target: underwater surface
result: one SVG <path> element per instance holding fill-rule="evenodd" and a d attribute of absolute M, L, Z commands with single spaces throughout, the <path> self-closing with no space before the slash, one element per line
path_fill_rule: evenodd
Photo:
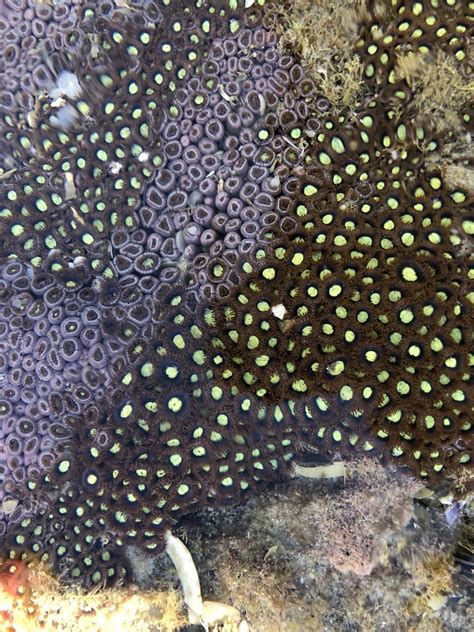
<path fill-rule="evenodd" d="M 136 555 L 154 558 L 165 548 L 165 533 L 188 514 L 236 506 L 257 501 L 266 486 L 294 476 L 293 463 L 374 462 L 374 481 L 402 470 L 400 503 L 411 502 L 396 528 L 405 528 L 413 516 L 413 499 L 424 484 L 464 499 L 472 482 L 472 435 L 473 171 L 473 2 L 450 0 L 343 0 L 98 0 L 0 0 L 0 552 L 6 560 L 42 560 L 63 583 L 86 587 L 127 584 L 138 577 Z M 338 572 L 369 576 L 376 562 L 334 558 L 339 526 L 327 557 Z M 339 525 L 338 501 L 328 501 L 327 523 Z M 333 621 L 312 629 L 342 629 Z"/>

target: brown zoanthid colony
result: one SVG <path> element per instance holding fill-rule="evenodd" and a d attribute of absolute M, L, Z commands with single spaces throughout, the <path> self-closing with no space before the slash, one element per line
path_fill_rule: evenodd
<path fill-rule="evenodd" d="M 424 479 L 440 479 L 468 465 L 472 456 L 470 372 L 472 368 L 472 188 L 445 176 L 448 167 L 468 170 L 472 127 L 473 3 L 459 0 L 348 2 L 352 9 L 346 57 L 325 49 L 319 62 L 310 31 L 294 36 L 288 25 L 306 3 L 225 0 L 145 0 L 75 1 L 5 0 L 0 11 L 0 422 L 0 531 L 3 552 L 12 557 L 34 554 L 52 563 L 65 579 L 89 585 L 120 581 L 130 572 L 126 546 L 132 543 L 152 553 L 162 550 L 165 530 L 186 513 L 216 504 L 239 501 L 264 483 L 286 477 L 292 460 L 310 450 L 326 461 L 373 453 L 406 466 Z M 436 65 L 442 59 L 461 87 L 456 121 L 449 126 L 437 125 L 444 103 L 430 98 L 422 69 Z M 456 163 L 443 168 L 445 148 L 464 144 Z M 320 14 L 331 25 L 331 13 Z"/>

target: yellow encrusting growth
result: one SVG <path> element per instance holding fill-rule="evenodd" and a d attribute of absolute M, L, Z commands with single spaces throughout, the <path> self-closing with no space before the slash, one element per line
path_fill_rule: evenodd
<path fill-rule="evenodd" d="M 418 594 L 409 604 L 408 609 L 419 614 L 424 614 L 428 611 L 436 611 L 445 606 L 449 596 L 453 592 L 454 584 L 453 579 L 454 567 L 452 556 L 449 551 L 444 550 L 440 547 L 427 544 L 421 556 L 418 556 L 415 563 L 409 565 Z"/>
<path fill-rule="evenodd" d="M 118 630 L 136 629 L 142 632 L 151 632 L 158 629 L 164 632 L 173 632 L 186 623 L 186 618 L 183 614 L 181 601 L 178 593 L 173 590 L 165 591 L 140 590 L 136 587 L 98 590 L 86 593 L 76 589 L 64 589 L 50 572 L 47 566 L 41 563 L 19 561 L 11 562 L 0 559 L 0 630 L 11 632 L 36 632 L 41 629 L 50 632 L 68 632 L 73 628 L 79 632 L 114 632 Z"/>

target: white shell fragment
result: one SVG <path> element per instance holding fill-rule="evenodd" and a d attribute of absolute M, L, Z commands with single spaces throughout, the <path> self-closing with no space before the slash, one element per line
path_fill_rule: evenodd
<path fill-rule="evenodd" d="M 14 499 L 4 499 L 2 502 L 1 508 L 1 512 L 5 515 L 9 515 L 13 513 L 17 507 L 18 505 L 18 500 Z"/>
<path fill-rule="evenodd" d="M 51 107 L 56 108 L 62 107 L 62 106 L 66 104 L 66 103 L 65 99 L 61 96 L 57 96 L 51 103 Z"/>
<path fill-rule="evenodd" d="M 203 603 L 201 593 L 199 578 L 195 565 L 190 552 L 182 541 L 178 538 L 172 535 L 171 531 L 167 531 L 166 536 L 166 551 L 171 559 L 176 570 L 183 590 L 185 602 L 189 609 L 189 617 L 196 616 L 199 621 L 203 611 Z"/>
<path fill-rule="evenodd" d="M 71 126 L 75 121 L 77 117 L 77 112 L 74 106 L 66 101 L 65 97 L 73 100 L 79 98 L 83 90 L 76 75 L 68 71 L 61 71 L 58 76 L 56 82 L 48 88 L 49 97 L 52 99 L 51 106 L 58 109 L 57 114 L 50 118 L 51 124 L 65 129 Z"/>
<path fill-rule="evenodd" d="M 218 89 L 220 95 L 223 99 L 227 101 L 232 102 L 234 101 L 234 98 L 225 92 L 225 89 L 223 85 L 221 84 L 219 84 Z"/>
<path fill-rule="evenodd" d="M 283 320 L 287 312 L 287 310 L 284 305 L 280 303 L 275 306 L 272 307 L 271 310 L 274 316 L 279 319 Z"/>
<path fill-rule="evenodd" d="M 76 190 L 73 173 L 69 172 L 65 172 L 65 199 L 66 201 L 74 198 L 76 194 Z"/>
<path fill-rule="evenodd" d="M 346 463 L 343 461 L 339 461 L 331 464 L 311 467 L 312 466 L 303 466 L 296 464 L 292 467 L 296 476 L 307 478 L 319 479 L 336 478 L 347 478 L 347 474 Z"/>
<path fill-rule="evenodd" d="M 113 161 L 109 164 L 109 168 L 110 172 L 114 175 L 116 175 L 122 170 L 123 166 L 122 163 L 121 163 L 117 161 Z"/>
<path fill-rule="evenodd" d="M 202 600 L 199 576 L 190 552 L 182 541 L 167 531 L 166 536 L 166 551 L 175 566 L 184 594 L 184 600 L 188 608 L 188 616 L 190 625 L 201 624 L 207 630 L 221 624 L 231 623 L 240 632 L 249 632 L 247 621 L 241 619 L 240 611 L 234 607 L 218 602 Z"/>
<path fill-rule="evenodd" d="M 75 121 L 77 117 L 77 112 L 72 104 L 68 104 L 59 108 L 57 116 L 50 116 L 50 123 L 58 127 L 65 129 L 69 128 Z"/>
<path fill-rule="evenodd" d="M 82 92 L 82 88 L 76 75 L 68 71 L 61 71 L 58 76 L 55 86 L 49 90 L 49 95 L 54 99 L 61 96 L 66 96 L 72 99 L 74 99 L 80 96 Z"/>

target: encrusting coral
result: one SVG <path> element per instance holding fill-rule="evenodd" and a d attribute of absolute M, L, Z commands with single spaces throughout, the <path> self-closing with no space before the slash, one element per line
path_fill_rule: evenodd
<path fill-rule="evenodd" d="M 238 501 L 261 484 L 287 476 L 292 459 L 309 449 L 329 461 L 372 452 L 407 466 L 424 478 L 439 478 L 469 463 L 471 457 L 470 386 L 472 306 L 470 192 L 447 184 L 430 159 L 450 138 L 410 116 L 416 85 L 396 73 L 400 53 L 418 55 L 434 48 L 449 58 L 459 74 L 473 72 L 467 54 L 472 28 L 472 6 L 462 2 L 415 2 L 368 3 L 351 32 L 362 86 L 334 106 L 296 51 L 279 44 L 274 18 L 286 5 L 235 0 L 52 2 L 6 0 L 0 12 L 2 39 L 0 114 L 0 255 L 1 445 L 0 457 L 2 549 L 14 558 L 32 553 L 53 564 L 66 580 L 92 585 L 122 580 L 130 571 L 126 546 L 134 544 L 153 554 L 163 549 L 166 530 L 186 513 L 215 504 Z M 460 109 L 460 127 L 471 134 L 473 109 L 467 100 Z"/>

